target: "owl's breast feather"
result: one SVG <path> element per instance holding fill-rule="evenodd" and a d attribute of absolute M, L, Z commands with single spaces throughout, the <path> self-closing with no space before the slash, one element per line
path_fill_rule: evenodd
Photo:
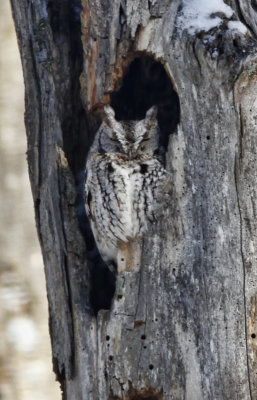
<path fill-rule="evenodd" d="M 130 238 L 134 238 L 143 233 L 147 225 L 146 220 L 145 209 L 144 211 L 145 192 L 149 190 L 146 183 L 146 178 L 142 172 L 142 163 L 134 162 L 123 163 L 112 161 L 112 172 L 110 175 L 110 180 L 113 186 L 113 190 L 116 194 L 118 207 L 117 214 L 121 223 L 122 228 L 120 230 L 122 235 L 129 239 Z M 147 163 L 143 166 L 147 169 Z"/>

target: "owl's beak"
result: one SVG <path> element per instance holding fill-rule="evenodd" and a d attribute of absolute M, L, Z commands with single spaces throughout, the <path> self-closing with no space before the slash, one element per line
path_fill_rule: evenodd
<path fill-rule="evenodd" d="M 135 149 L 133 145 L 132 145 L 128 147 L 128 154 L 129 158 L 132 158 L 135 154 Z"/>
<path fill-rule="evenodd" d="M 128 136 L 126 137 L 128 144 L 128 155 L 130 159 L 133 155 L 134 151 L 134 145 L 135 141 L 133 137 Z"/>

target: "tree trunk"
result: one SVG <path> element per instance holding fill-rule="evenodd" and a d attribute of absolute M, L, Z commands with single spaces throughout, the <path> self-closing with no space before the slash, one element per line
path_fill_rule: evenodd
<path fill-rule="evenodd" d="M 38 232 L 44 259 L 48 294 L 54 369 L 62 386 L 64 398 L 70 400 L 139 399 L 206 400 L 257 399 L 257 328 L 256 324 L 257 274 L 257 214 L 256 192 L 257 166 L 256 109 L 257 75 L 256 50 L 257 18 L 255 1 L 231 0 L 227 6 L 221 1 L 209 11 L 208 19 L 200 8 L 196 19 L 190 8 L 196 1 L 163 0 L 159 1 L 83 1 L 81 17 L 82 43 L 80 39 L 79 0 L 32 1 L 11 0 L 24 71 L 29 170 L 34 200 Z M 164 121 L 172 127 L 166 154 L 166 167 L 172 177 L 173 190 L 165 218 L 153 225 L 144 239 L 141 264 L 138 270 L 121 272 L 117 277 L 114 296 L 111 301 L 112 282 L 107 280 L 104 295 L 110 298 L 110 310 L 102 310 L 101 303 L 94 305 L 100 289 L 94 282 L 94 266 L 90 257 L 91 244 L 86 233 L 86 243 L 79 229 L 77 214 L 77 191 L 86 155 L 99 121 L 97 110 L 110 101 L 118 114 L 131 106 L 131 116 L 135 110 L 128 100 L 138 104 L 142 97 L 145 101 L 153 95 L 161 111 L 167 105 L 174 121 L 160 115 L 163 138 L 168 138 Z M 154 94 L 148 85 L 147 75 L 153 66 L 173 84 L 169 101 L 166 89 Z M 130 83 L 134 85 L 132 97 L 126 96 Z M 127 76 L 133 77 L 127 86 L 124 82 Z M 141 81 L 134 76 L 140 72 Z M 81 103 L 79 89 L 80 74 L 81 90 Z"/>

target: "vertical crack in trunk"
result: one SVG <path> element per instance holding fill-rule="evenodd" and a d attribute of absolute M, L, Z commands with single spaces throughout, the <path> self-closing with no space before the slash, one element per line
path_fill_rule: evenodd
<path fill-rule="evenodd" d="M 65 276 L 67 295 L 67 302 L 70 314 L 70 321 L 71 325 L 70 334 L 70 345 L 71 353 L 69 359 L 69 371 L 65 371 L 65 372 L 71 380 L 74 374 L 74 357 L 75 353 L 74 344 L 74 318 L 75 318 L 72 305 L 73 303 L 72 299 L 71 276 L 69 267 L 68 252 L 68 243 L 65 226 L 65 222 L 66 218 L 65 213 L 63 209 L 62 198 L 63 200 L 63 191 L 62 184 L 63 172 L 60 165 L 62 155 L 59 149 L 59 157 L 57 158 L 58 172 L 57 176 L 58 178 L 58 189 L 60 197 L 60 211 L 62 227 L 62 234 L 64 242 L 63 251 L 62 258 L 63 256 L 63 264 Z"/>
<path fill-rule="evenodd" d="M 252 36 L 255 37 L 256 37 L 256 35 L 252 28 L 247 22 L 245 18 L 241 9 L 240 0 L 235 0 L 236 8 L 237 8 L 238 16 L 241 22 L 248 28 L 249 32 L 251 32 Z"/>
<path fill-rule="evenodd" d="M 243 288 L 244 304 L 245 326 L 245 345 L 246 349 L 247 369 L 247 373 L 249 389 L 250 399 L 254 400 L 252 394 L 251 386 L 250 365 L 249 357 L 248 334 L 247 315 L 246 292 L 246 267 L 244 258 L 243 245 L 243 224 L 242 213 L 240 203 L 239 192 L 237 164 L 237 158 L 235 153 L 234 170 L 235 187 L 236 191 L 237 203 L 238 207 L 240 224 L 240 251 L 242 260 L 243 272 Z M 241 123 L 241 115 L 240 117 L 240 125 Z M 240 130 L 240 135 L 241 137 L 242 133 Z M 240 151 L 241 153 L 241 148 Z"/>
<path fill-rule="evenodd" d="M 30 103 L 30 94 L 25 84 L 25 112 L 24 116 L 26 129 L 28 130 L 27 135 L 27 144 L 28 152 L 32 151 L 33 153 L 35 150 L 35 140 L 37 143 L 37 171 L 33 171 L 32 168 L 29 168 L 30 182 L 31 182 L 32 192 L 34 199 L 40 199 L 40 194 L 39 194 L 42 181 L 42 170 L 41 166 L 42 162 L 42 129 L 43 122 L 42 109 L 42 94 L 40 84 L 41 80 L 38 72 L 36 56 L 35 55 L 32 37 L 29 40 L 29 49 L 30 51 L 32 68 L 34 73 L 34 84 L 36 89 L 36 93 L 38 105 L 37 109 L 38 111 L 38 132 L 34 135 L 29 131 L 32 125 L 32 121 L 31 121 L 33 113 L 32 110 L 32 106 Z M 24 67 L 24 79 L 26 79 L 26 72 Z M 38 219 L 37 224 L 40 220 Z M 35 172 L 37 173 L 35 177 Z M 43 244 L 41 241 L 41 245 Z"/>
<path fill-rule="evenodd" d="M 201 64 L 199 58 L 197 54 L 196 47 L 196 40 L 198 39 L 195 39 L 192 44 L 192 48 L 194 56 L 198 65 L 200 74 L 202 77 L 203 73 L 202 75 L 202 69 Z"/>
<path fill-rule="evenodd" d="M 244 131 L 243 118 L 241 105 L 239 105 L 239 111 L 240 127 L 240 144 L 239 149 L 240 159 L 242 162 L 243 158 L 243 145 Z"/>

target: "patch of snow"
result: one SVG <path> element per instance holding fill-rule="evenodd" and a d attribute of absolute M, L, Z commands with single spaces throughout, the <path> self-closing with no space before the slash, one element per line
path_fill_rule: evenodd
<path fill-rule="evenodd" d="M 182 29 L 186 29 L 190 34 L 194 34 L 200 31 L 208 31 L 213 28 L 219 26 L 223 20 L 218 16 L 213 17 L 213 14 L 220 13 L 224 14 L 225 18 L 231 18 L 233 14 L 232 8 L 226 4 L 225 4 L 223 0 L 183 0 L 183 4 L 182 15 L 178 19 L 178 24 Z"/>
<path fill-rule="evenodd" d="M 247 32 L 248 31 L 247 28 L 242 22 L 238 21 L 229 21 L 228 24 L 228 28 L 233 31 L 238 31 L 243 35 L 245 35 Z"/>

